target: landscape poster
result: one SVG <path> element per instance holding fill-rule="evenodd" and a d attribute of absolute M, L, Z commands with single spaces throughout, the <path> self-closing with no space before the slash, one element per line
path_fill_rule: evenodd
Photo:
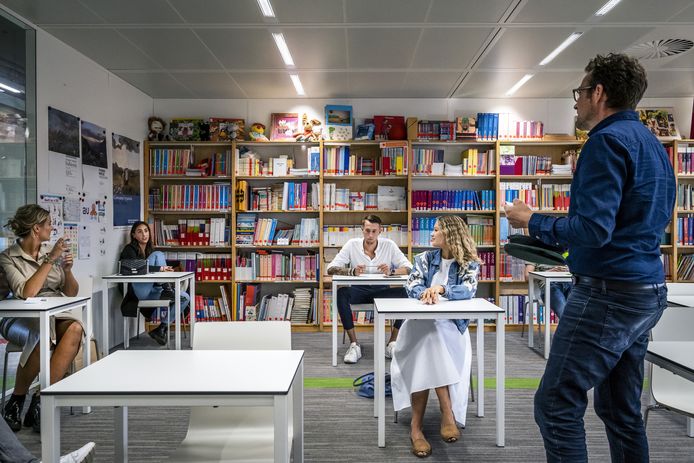
<path fill-rule="evenodd" d="M 125 136 L 112 133 L 112 150 L 113 160 L 112 164 L 113 192 L 113 208 L 114 226 L 125 226 L 132 225 L 135 221 L 140 220 L 140 143 Z"/>
<path fill-rule="evenodd" d="M 79 158 L 80 154 L 79 147 L 79 118 L 70 114 L 51 107 L 48 107 L 48 147 L 50 151 L 67 155 L 73 157 Z"/>
<path fill-rule="evenodd" d="M 90 122 L 82 121 L 81 126 L 82 164 L 106 169 L 108 167 L 107 160 L 106 129 Z"/>

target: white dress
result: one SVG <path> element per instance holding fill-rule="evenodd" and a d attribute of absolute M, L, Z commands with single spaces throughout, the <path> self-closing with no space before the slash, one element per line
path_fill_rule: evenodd
<path fill-rule="evenodd" d="M 463 335 L 451 320 L 406 320 L 400 329 L 391 364 L 391 376 L 394 410 L 398 411 L 411 406 L 411 393 L 431 389 L 448 385 L 454 416 L 459 425 L 465 425 L 469 390 L 469 382 L 472 358 L 470 337 L 467 329 Z M 449 270 L 453 259 L 442 259 L 439 271 L 432 279 L 431 285 L 446 284 Z"/>

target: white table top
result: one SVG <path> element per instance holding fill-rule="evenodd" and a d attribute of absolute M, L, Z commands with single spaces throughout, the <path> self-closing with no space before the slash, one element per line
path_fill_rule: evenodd
<path fill-rule="evenodd" d="M 342 282 L 348 281 L 381 280 L 385 283 L 392 281 L 400 282 L 403 281 L 407 281 L 409 277 L 408 275 L 400 275 L 386 276 L 383 274 L 363 274 L 358 276 L 338 275 L 333 275 L 332 277 L 333 281 L 337 281 Z"/>
<path fill-rule="evenodd" d="M 41 391 L 43 395 L 250 395 L 283 395 L 288 393 L 305 351 L 298 350 L 266 351 L 239 350 L 158 351 L 128 351 L 116 352 Z"/>
<path fill-rule="evenodd" d="M 569 272 L 546 271 L 542 272 L 536 271 L 528 272 L 536 277 L 547 278 L 552 278 L 571 279 L 573 275 Z"/>
<path fill-rule="evenodd" d="M 654 341 L 649 343 L 647 351 L 648 353 L 665 359 L 677 364 L 683 368 L 694 371 L 694 341 Z"/>
<path fill-rule="evenodd" d="M 174 279 L 183 278 L 194 274 L 194 272 L 151 272 L 144 275 L 123 275 L 115 274 L 106 276 L 102 276 L 102 279 L 109 280 L 115 280 L 124 279 L 131 280 L 161 278 L 170 279 Z"/>
<path fill-rule="evenodd" d="M 694 296 L 682 295 L 668 295 L 667 300 L 668 302 L 677 304 L 682 306 L 689 307 L 694 307 Z"/>
<path fill-rule="evenodd" d="M 74 297 L 49 297 L 31 298 L 30 300 L 16 299 L 8 299 L 0 301 L 0 312 L 4 313 L 9 311 L 18 312 L 27 311 L 38 312 L 47 311 L 71 305 L 71 306 L 88 301 L 91 297 L 83 296 L 76 296 Z"/>
<path fill-rule="evenodd" d="M 476 298 L 464 300 L 448 300 L 441 298 L 439 303 L 431 305 L 425 304 L 419 300 L 410 298 L 406 299 L 386 299 L 376 298 L 374 301 L 375 309 L 380 313 L 389 313 L 393 312 L 402 313 L 433 313 L 431 312 L 458 314 L 487 312 L 491 314 L 501 313 L 505 310 L 497 306 L 485 299 L 481 298 Z"/>

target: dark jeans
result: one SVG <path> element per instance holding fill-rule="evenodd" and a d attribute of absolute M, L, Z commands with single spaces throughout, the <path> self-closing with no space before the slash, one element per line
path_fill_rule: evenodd
<path fill-rule="evenodd" d="M 374 298 L 406 298 L 408 297 L 404 287 L 392 287 L 380 285 L 376 286 L 357 285 L 353 286 L 341 287 L 337 289 L 337 306 L 341 321 L 345 330 L 349 330 L 354 328 L 350 304 L 360 304 L 373 303 Z M 402 320 L 396 320 L 394 324 L 394 328 L 399 329 L 403 322 Z"/>
<path fill-rule="evenodd" d="M 587 404 L 587 391 L 594 387 L 594 409 L 605 425 L 613 462 L 639 463 L 648 461 L 648 444 L 641 414 L 641 398 L 644 375 L 644 361 L 650 329 L 657 323 L 666 305 L 667 290 L 664 286 L 629 292 L 596 288 L 578 283 L 573 287 L 553 341 L 546 369 L 535 397 L 535 418 L 543 437 L 548 462 L 564 462 L 579 463 L 588 461 L 583 420 Z"/>

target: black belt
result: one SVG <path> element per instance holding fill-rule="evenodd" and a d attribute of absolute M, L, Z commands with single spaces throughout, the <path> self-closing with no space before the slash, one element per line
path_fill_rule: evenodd
<path fill-rule="evenodd" d="M 573 275 L 572 279 L 574 285 L 585 285 L 601 289 L 609 290 L 628 291 L 635 291 L 657 289 L 665 286 L 665 283 L 634 283 L 626 281 L 614 280 L 607 280 L 579 275 Z"/>

